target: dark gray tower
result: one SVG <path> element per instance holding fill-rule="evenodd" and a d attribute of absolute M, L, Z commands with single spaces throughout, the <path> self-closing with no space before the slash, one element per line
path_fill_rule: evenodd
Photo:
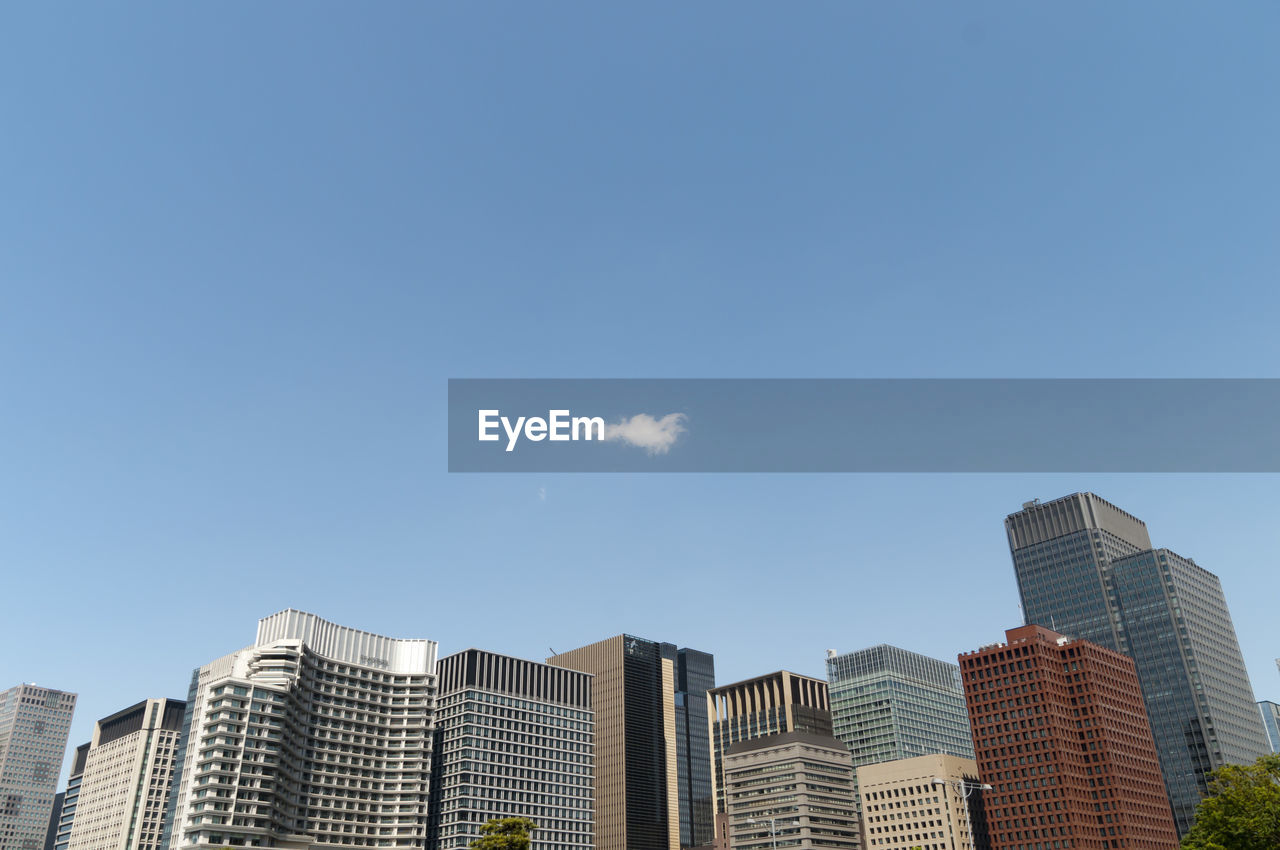
<path fill-rule="evenodd" d="M 692 649 L 680 649 L 670 643 L 662 643 L 661 648 L 662 656 L 672 661 L 675 675 L 675 702 L 678 796 L 679 800 L 680 842 L 682 848 L 698 847 L 713 844 L 715 826 L 710 737 L 708 723 L 707 692 L 715 687 L 714 659 L 712 654 Z"/>
<path fill-rule="evenodd" d="M 470 648 L 440 660 L 437 668 L 438 688 L 428 812 L 427 847 L 444 850 L 469 847 L 478 838 L 483 824 L 495 818 L 528 817 L 538 825 L 532 836 L 531 850 L 592 850 L 592 787 L 593 723 L 590 674 Z"/>
<path fill-rule="evenodd" d="M 1048 503 L 1030 502 L 1005 520 L 1026 622 L 1121 651 L 1135 662 L 1179 835 L 1190 829 L 1196 805 L 1207 789 L 1207 772 L 1224 764 L 1248 764 L 1269 750 L 1238 641 L 1218 577 L 1168 549 L 1152 549 L 1145 523 L 1093 494 L 1080 492 Z"/>

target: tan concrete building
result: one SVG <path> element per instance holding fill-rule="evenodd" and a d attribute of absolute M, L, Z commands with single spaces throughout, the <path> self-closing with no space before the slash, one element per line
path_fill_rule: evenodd
<path fill-rule="evenodd" d="M 864 838 L 867 850 L 989 850 L 977 763 L 972 759 L 936 754 L 861 766 L 856 770 L 861 800 Z"/>
<path fill-rule="evenodd" d="M 724 757 L 727 839 L 731 850 L 772 850 L 776 848 L 836 848 L 840 850 L 858 850 L 862 847 L 855 803 L 853 760 L 845 745 L 833 737 L 800 732 L 789 732 L 740 742 L 732 746 Z"/>
<path fill-rule="evenodd" d="M 67 850 L 157 850 L 160 845 L 164 817 L 173 778 L 175 759 L 183 722 L 185 702 L 166 699 L 148 699 L 97 722 L 85 758 Z"/>
<path fill-rule="evenodd" d="M 595 813 L 594 850 L 680 850 L 680 836 L 674 664 L 662 656 L 660 644 L 628 635 L 620 635 L 548 658 L 548 664 L 592 674 L 592 709 L 594 713 L 594 791 Z"/>

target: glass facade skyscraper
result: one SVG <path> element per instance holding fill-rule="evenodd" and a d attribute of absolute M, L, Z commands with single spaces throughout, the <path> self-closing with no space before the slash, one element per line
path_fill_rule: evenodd
<path fill-rule="evenodd" d="M 1262 718 L 1267 737 L 1273 753 L 1280 753 L 1280 704 L 1268 701 L 1261 701 L 1257 703 Z"/>
<path fill-rule="evenodd" d="M 1226 763 L 1251 763 L 1268 749 L 1236 635 L 1218 577 L 1168 549 L 1153 549 L 1144 522 L 1093 494 L 1079 493 L 1046 503 L 1029 502 L 1005 521 L 1026 623 L 1044 626 L 1124 653 L 1134 659 L 1179 834 L 1185 834 L 1193 821 L 1195 807 L 1207 790 L 1207 772 Z"/>
<path fill-rule="evenodd" d="M 716 686 L 713 654 L 691 649 L 678 649 L 674 644 L 664 643 L 660 645 L 662 656 L 674 664 L 674 693 L 680 833 L 680 843 L 683 848 L 698 847 L 711 844 L 714 838 L 714 808 L 710 738 L 708 723 L 707 693 Z"/>
<path fill-rule="evenodd" d="M 1021 512 L 1009 516 L 1005 522 L 1026 624 L 1042 625 L 1117 650 L 1121 645 L 1119 622 L 1110 601 L 1114 594 L 1108 574 L 1109 562 L 1153 548 L 1144 522 L 1091 493 L 1080 493 L 1043 504 L 1035 501 L 1025 503 Z"/>
<path fill-rule="evenodd" d="M 677 850 L 681 842 L 683 816 L 680 804 L 681 771 L 689 760 L 680 758 L 676 695 L 680 651 L 669 645 L 629 635 L 621 635 L 550 657 L 548 664 L 592 674 L 592 708 L 595 719 L 595 763 L 594 780 L 595 824 L 593 840 L 594 850 Z"/>
<path fill-rule="evenodd" d="M 881 645 L 827 658 L 827 669 L 834 733 L 850 750 L 855 767 L 930 754 L 943 754 L 972 759 L 974 753 L 959 666 L 889 645 Z"/>

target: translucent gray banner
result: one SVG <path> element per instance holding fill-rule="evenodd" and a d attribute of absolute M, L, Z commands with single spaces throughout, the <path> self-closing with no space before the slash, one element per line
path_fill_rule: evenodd
<path fill-rule="evenodd" d="M 1280 465 L 1276 426 L 1280 419 L 1280 379 L 454 379 L 449 381 L 449 471 L 454 472 L 1278 472 Z"/>

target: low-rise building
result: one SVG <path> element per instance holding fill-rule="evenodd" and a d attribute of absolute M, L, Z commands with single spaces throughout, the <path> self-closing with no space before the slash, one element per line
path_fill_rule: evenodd
<path fill-rule="evenodd" d="M 835 848 L 839 850 L 861 850 L 862 845 L 855 801 L 852 759 L 846 747 L 834 738 L 799 731 L 740 741 L 725 752 L 724 763 L 726 813 L 728 842 L 732 850 L 775 850 L 779 848 Z"/>
<path fill-rule="evenodd" d="M 866 850 L 989 850 L 978 767 L 974 760 L 942 754 L 935 754 L 862 766 L 857 769 Z"/>

